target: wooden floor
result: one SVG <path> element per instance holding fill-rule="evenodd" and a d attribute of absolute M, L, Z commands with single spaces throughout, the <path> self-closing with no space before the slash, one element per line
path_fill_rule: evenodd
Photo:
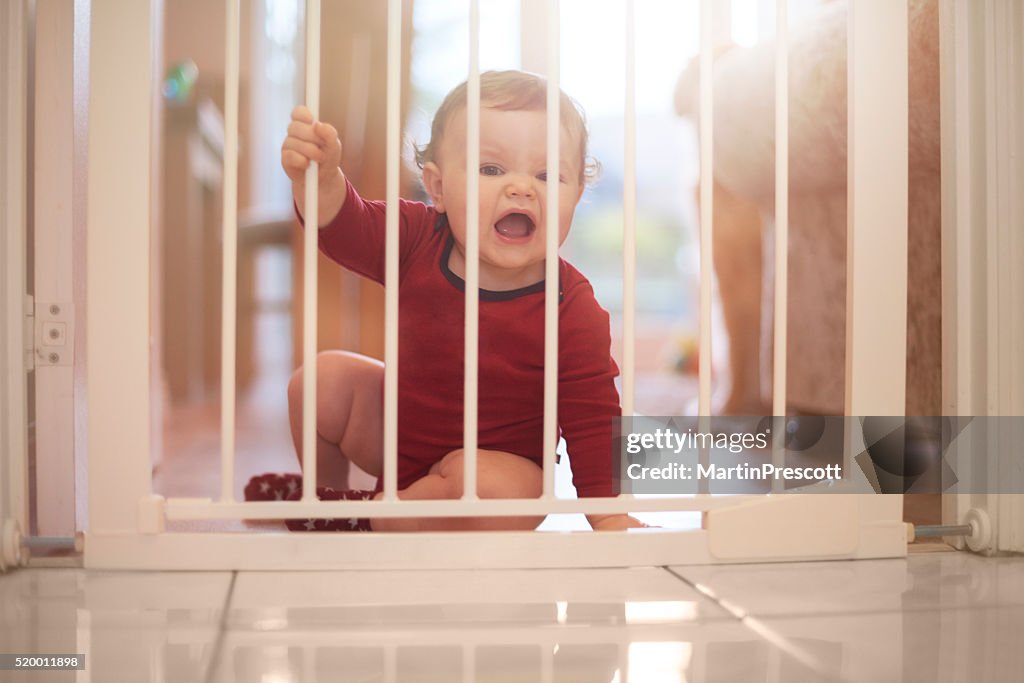
<path fill-rule="evenodd" d="M 242 500 L 242 489 L 251 476 L 265 472 L 299 472 L 299 467 L 288 431 L 286 389 L 290 371 L 289 315 L 285 312 L 269 312 L 257 315 L 257 372 L 250 386 L 238 396 L 236 414 L 235 495 Z M 168 408 L 165 412 L 162 459 L 154 468 L 153 479 L 154 492 L 167 497 L 219 498 L 221 486 L 220 400 L 218 396 L 210 396 L 207 400 Z M 202 530 L 281 529 L 283 522 L 170 522 L 168 530 Z"/>

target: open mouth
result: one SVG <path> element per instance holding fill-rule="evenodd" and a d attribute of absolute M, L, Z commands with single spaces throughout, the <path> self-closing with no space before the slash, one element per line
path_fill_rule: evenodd
<path fill-rule="evenodd" d="M 536 226 L 532 218 L 523 213 L 514 212 L 506 215 L 499 219 L 494 225 L 495 229 L 499 234 L 508 239 L 521 239 L 529 237 L 535 230 Z"/>

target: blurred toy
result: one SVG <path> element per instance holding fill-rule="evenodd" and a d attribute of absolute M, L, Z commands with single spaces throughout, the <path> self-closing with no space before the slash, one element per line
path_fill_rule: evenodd
<path fill-rule="evenodd" d="M 181 104 L 189 100 L 195 85 L 198 75 L 198 68 L 192 60 L 184 60 L 173 65 L 169 68 L 162 86 L 162 95 L 169 104 Z"/>
<path fill-rule="evenodd" d="M 699 348 L 698 339 L 691 334 L 685 333 L 680 333 L 675 336 L 670 349 L 670 357 L 669 361 L 674 372 L 686 375 L 697 375 L 699 371 Z"/>

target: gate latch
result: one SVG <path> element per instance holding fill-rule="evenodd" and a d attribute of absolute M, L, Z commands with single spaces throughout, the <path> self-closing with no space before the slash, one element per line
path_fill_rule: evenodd
<path fill-rule="evenodd" d="M 34 359 L 36 368 L 48 366 L 72 366 L 74 358 L 74 310 L 71 302 L 36 302 L 34 309 Z"/>

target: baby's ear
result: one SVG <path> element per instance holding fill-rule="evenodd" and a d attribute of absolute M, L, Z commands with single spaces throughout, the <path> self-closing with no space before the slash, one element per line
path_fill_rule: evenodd
<path fill-rule="evenodd" d="M 423 184 L 427 193 L 431 198 L 436 210 L 441 213 L 445 212 L 442 177 L 439 167 L 433 162 L 428 162 L 424 164 L 422 171 Z"/>

